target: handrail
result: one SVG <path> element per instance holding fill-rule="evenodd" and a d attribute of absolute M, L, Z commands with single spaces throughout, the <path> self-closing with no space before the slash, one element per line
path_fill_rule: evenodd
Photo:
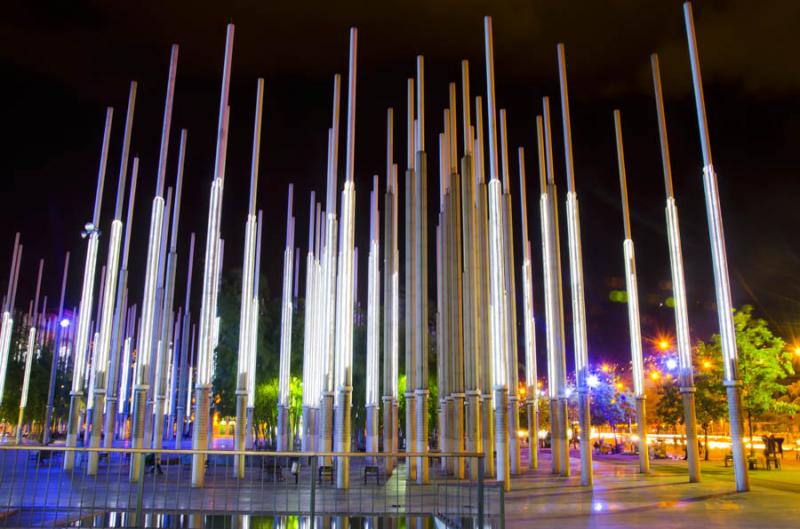
<path fill-rule="evenodd" d="M 382 458 L 391 457 L 395 458 L 414 457 L 436 458 L 443 457 L 484 458 L 485 454 L 478 452 L 350 452 L 306 452 L 251 450 L 201 449 L 138 448 L 128 447 L 107 448 L 99 447 L 73 447 L 45 445 L 22 445 L 6 444 L 0 446 L 0 451 L 15 451 L 83 452 L 146 454 L 158 453 L 163 454 L 188 455 L 202 454 L 209 455 L 215 454 L 245 456 L 284 457 L 363 457 Z"/>

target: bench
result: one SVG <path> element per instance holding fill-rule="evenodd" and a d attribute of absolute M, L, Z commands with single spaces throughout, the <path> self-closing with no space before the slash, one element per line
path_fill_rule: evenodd
<path fill-rule="evenodd" d="M 733 457 L 732 453 L 727 453 L 724 457 L 724 466 L 726 467 L 730 466 L 727 464 L 730 462 L 732 466 L 733 462 Z"/>
<path fill-rule="evenodd" d="M 367 483 L 368 475 L 375 475 L 376 485 L 380 485 L 380 471 L 378 465 L 371 464 L 367 464 L 364 468 L 364 485 L 368 484 Z"/>

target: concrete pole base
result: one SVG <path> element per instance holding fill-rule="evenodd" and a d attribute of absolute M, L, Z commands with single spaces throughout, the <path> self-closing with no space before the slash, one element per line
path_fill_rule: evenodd
<path fill-rule="evenodd" d="M 743 427 L 741 411 L 741 400 L 739 388 L 739 383 L 735 381 L 725 381 L 728 404 L 732 447 L 734 473 L 737 492 L 745 492 L 750 490 L 749 478 L 743 440 Z"/>
<path fill-rule="evenodd" d="M 464 394 L 456 394 L 453 399 L 454 405 L 454 420 L 455 424 L 453 444 L 454 451 L 459 452 L 463 452 L 465 443 L 464 428 L 465 398 Z M 464 463 L 465 464 L 464 458 L 457 458 L 453 460 L 455 465 L 454 474 L 458 479 L 463 479 L 465 475 Z"/>
<path fill-rule="evenodd" d="M 511 475 L 518 475 L 522 472 L 521 465 L 521 455 L 520 457 L 521 446 L 518 433 L 520 428 L 519 419 L 519 403 L 517 395 L 509 394 L 508 401 L 508 421 L 509 449 L 510 471 Z"/>
<path fill-rule="evenodd" d="M 555 398 L 549 398 L 550 418 L 550 434 L 551 456 L 551 473 L 560 475 L 562 471 L 561 444 L 561 437 L 558 416 L 558 400 Z"/>
<path fill-rule="evenodd" d="M 247 392 L 244 390 L 236 390 L 236 418 L 235 441 L 235 450 L 240 451 L 245 449 L 248 426 L 246 415 L 246 410 Z M 240 455 L 235 457 L 233 468 L 233 477 L 240 479 L 244 478 L 245 464 L 245 457 Z"/>
<path fill-rule="evenodd" d="M 198 384 L 195 389 L 195 425 L 193 429 L 193 437 L 192 448 L 195 450 L 207 450 L 209 438 L 208 434 L 210 419 L 210 400 L 211 386 Z M 193 454 L 192 459 L 192 487 L 199 488 L 204 486 L 206 454 Z"/>
<path fill-rule="evenodd" d="M 335 452 L 340 452 L 345 453 L 350 451 L 351 427 L 351 415 L 352 387 L 340 387 L 338 390 L 338 406 L 335 407 L 335 417 L 336 421 L 335 434 Z M 337 489 L 349 489 L 350 476 L 349 467 L 350 461 L 349 457 L 339 457 L 337 463 L 336 469 Z"/>
<path fill-rule="evenodd" d="M 154 402 L 154 412 L 152 417 L 153 423 L 153 440 L 152 445 L 159 450 L 163 447 L 164 427 L 164 415 L 163 411 L 166 399 L 165 395 L 158 395 Z M 158 458 L 159 454 L 156 454 L 156 458 Z"/>
<path fill-rule="evenodd" d="M 465 411 L 466 433 L 465 437 L 466 441 L 465 446 L 466 451 L 471 452 L 481 452 L 482 448 L 481 416 L 480 393 L 476 391 L 468 391 L 466 394 Z M 476 460 L 473 458 L 469 460 L 469 474 L 471 480 L 478 480 L 478 466 Z"/>
<path fill-rule="evenodd" d="M 399 404 L 398 399 L 392 398 L 392 424 L 393 432 L 392 447 L 394 452 L 397 452 L 399 447 Z M 396 458 L 392 458 L 392 467 L 396 466 Z"/>
<path fill-rule="evenodd" d="M 247 428 L 245 432 L 245 448 L 248 450 L 253 450 L 255 441 L 255 425 L 253 419 L 254 407 L 247 407 L 246 412 Z"/>
<path fill-rule="evenodd" d="M 139 449 L 144 448 L 146 406 L 147 386 L 142 385 L 138 385 L 133 388 L 133 418 L 131 428 L 131 447 Z M 131 455 L 131 459 L 129 471 L 129 478 L 130 482 L 134 482 L 138 481 L 140 473 L 140 468 L 142 464 L 142 454 L 136 453 Z"/>
<path fill-rule="evenodd" d="M 94 392 L 95 405 L 93 409 L 93 427 L 90 436 L 90 447 L 95 449 L 100 447 L 101 437 L 103 430 L 103 422 L 104 416 L 103 412 L 105 404 L 105 390 L 96 388 Z M 99 452 L 91 450 L 88 454 L 88 460 L 86 473 L 90 476 L 97 476 L 99 457 Z M 112 437 L 107 434 L 106 437 Z"/>
<path fill-rule="evenodd" d="M 104 448 L 112 448 L 115 435 L 117 404 L 118 399 L 116 395 L 112 394 L 107 397 L 106 402 L 106 411 L 104 421 L 104 428 L 106 432 L 103 441 Z"/>
<path fill-rule="evenodd" d="M 406 404 L 406 417 L 405 446 L 406 453 L 415 451 L 416 443 L 416 400 L 414 392 L 408 392 L 405 394 Z M 416 459 L 410 457 L 406 457 L 406 478 L 411 481 L 416 480 L 417 473 L 416 468 Z"/>
<path fill-rule="evenodd" d="M 288 409 L 285 405 L 279 404 L 278 406 L 277 421 L 277 451 L 288 451 L 291 449 L 289 445 L 289 426 Z"/>
<path fill-rule="evenodd" d="M 394 452 L 393 439 L 394 441 L 393 420 L 393 400 L 391 396 L 382 396 L 383 410 L 383 452 L 389 454 Z M 384 462 L 385 470 L 388 477 L 393 471 L 393 457 L 385 457 Z"/>
<path fill-rule="evenodd" d="M 426 389 L 419 389 L 415 390 L 416 400 L 416 452 L 427 454 L 428 450 L 428 435 L 429 431 L 428 424 L 428 403 L 429 391 Z M 429 459 L 426 457 L 417 457 L 417 463 L 416 476 L 418 484 L 429 484 Z"/>
<path fill-rule="evenodd" d="M 645 396 L 637 396 L 636 401 L 636 406 L 637 428 L 639 440 L 638 442 L 639 452 L 639 461 L 640 473 L 644 474 L 649 473 L 650 467 L 647 439 Z"/>
<path fill-rule="evenodd" d="M 379 436 L 379 408 L 376 404 L 367 406 L 365 411 L 366 415 L 366 452 L 379 452 L 379 444 L 378 440 Z M 371 462 L 377 464 L 377 458 L 373 458 Z"/>
<path fill-rule="evenodd" d="M 695 411 L 695 387 L 680 387 L 684 412 L 684 421 L 686 432 L 686 445 L 689 482 L 695 483 L 701 481 L 700 459 L 698 445 L 697 423 Z"/>
<path fill-rule="evenodd" d="M 508 399 L 508 390 L 503 386 L 499 386 L 494 389 L 495 409 L 495 431 L 496 457 L 496 468 L 497 480 L 503 483 L 504 491 L 511 491 L 509 452 L 508 421 L 507 422 Z"/>
<path fill-rule="evenodd" d="M 319 437 L 318 450 L 322 452 L 333 452 L 333 420 L 334 416 L 333 409 L 334 395 L 329 392 L 322 394 L 320 410 L 320 422 L 318 426 Z M 331 457 L 323 457 L 323 465 L 331 465 Z"/>
<path fill-rule="evenodd" d="M 445 443 L 443 449 L 444 452 L 451 452 L 455 451 L 454 435 L 455 431 L 454 410 L 454 400 L 451 394 L 445 398 L 445 416 L 444 441 Z M 442 458 L 443 470 L 449 475 L 453 475 L 455 469 L 454 460 L 451 458 Z"/>
<path fill-rule="evenodd" d="M 81 409 L 83 405 L 83 393 L 79 391 L 77 392 L 72 392 L 70 396 L 70 406 L 66 440 L 66 448 L 76 448 L 79 431 Z M 70 471 L 74 468 L 76 452 L 72 451 L 66 451 L 64 457 L 64 465 L 63 467 L 65 471 Z"/>
<path fill-rule="evenodd" d="M 561 471 L 560 475 L 563 477 L 569 477 L 571 474 L 570 459 L 570 450 L 568 430 L 569 430 L 568 411 L 568 399 L 565 397 L 560 397 L 558 401 L 558 417 L 561 451 L 560 450 L 561 462 Z"/>
<path fill-rule="evenodd" d="M 484 454 L 485 478 L 494 478 L 496 475 L 495 460 L 495 445 L 494 428 L 495 430 L 494 412 L 492 404 L 493 398 L 491 394 L 487 393 L 481 395 L 481 420 L 484 427 L 482 431 L 482 450 Z"/>
<path fill-rule="evenodd" d="M 310 406 L 303 406 L 302 412 L 303 432 L 301 443 L 301 450 L 304 452 L 313 452 L 315 449 L 314 443 L 315 437 L 315 431 L 316 409 Z"/>
<path fill-rule="evenodd" d="M 176 448 L 181 449 L 183 445 L 185 422 L 186 415 L 184 406 L 176 406 L 176 429 L 175 444 Z"/>
<path fill-rule="evenodd" d="M 591 487 L 593 483 L 592 453 L 591 438 L 590 399 L 588 388 L 579 388 L 578 399 L 578 407 L 580 434 L 581 470 L 581 486 Z"/>

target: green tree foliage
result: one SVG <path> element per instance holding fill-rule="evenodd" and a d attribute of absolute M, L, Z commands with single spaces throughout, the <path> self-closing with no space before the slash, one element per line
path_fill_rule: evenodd
<path fill-rule="evenodd" d="M 657 390 L 657 400 L 655 406 L 655 412 L 660 424 L 666 424 L 672 427 L 672 431 L 675 432 L 678 422 L 683 423 L 683 410 L 681 397 L 677 381 L 674 379 L 669 380 L 664 380 Z"/>
<path fill-rule="evenodd" d="M 742 405 L 747 418 L 749 434 L 752 442 L 753 433 L 752 420 L 761 418 L 770 413 L 796 413 L 800 407 L 783 397 L 788 391 L 785 381 L 794 371 L 792 365 L 792 353 L 786 349 L 784 341 L 773 334 L 766 321 L 753 316 L 753 307 L 745 305 L 734 311 L 734 321 L 738 354 L 738 377 L 741 383 Z M 702 424 L 722 409 L 722 415 L 727 408 L 724 404 L 725 390 L 722 384 L 722 360 L 720 335 L 714 334 L 709 343 L 699 342 L 697 355 L 700 360 L 698 383 L 698 419 Z M 713 413 L 701 416 L 701 407 L 709 405 Z M 707 391 L 700 388 L 705 382 L 710 384 Z"/>

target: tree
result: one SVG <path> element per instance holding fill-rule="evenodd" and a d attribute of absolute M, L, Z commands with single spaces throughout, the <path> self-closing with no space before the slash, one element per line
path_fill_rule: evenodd
<path fill-rule="evenodd" d="M 734 320 L 738 358 L 738 378 L 741 384 L 742 405 L 747 418 L 752 453 L 753 437 L 753 418 L 757 419 L 768 413 L 795 413 L 800 407 L 780 397 L 787 393 L 787 386 L 782 382 L 794 372 L 792 365 L 792 353 L 787 350 L 782 339 L 774 335 L 765 320 L 753 316 L 753 307 L 745 305 L 734 311 Z M 709 357 L 718 359 L 714 366 L 720 369 L 722 364 L 720 335 L 714 334 L 709 344 L 703 344 L 703 353 Z M 715 389 L 724 395 L 721 385 Z"/>
<path fill-rule="evenodd" d="M 615 436 L 615 445 L 618 424 L 627 422 L 632 416 L 633 410 L 631 405 L 633 398 L 631 394 L 626 392 L 614 370 L 607 370 L 592 374 L 598 378 L 598 384 L 591 389 L 590 413 L 592 425 L 603 425 L 608 424 Z"/>
<path fill-rule="evenodd" d="M 655 405 L 655 412 L 660 424 L 669 424 L 675 433 L 678 422 L 683 422 L 683 411 L 681 397 L 676 379 L 665 380 L 658 388 L 657 393 L 658 399 Z"/>
<path fill-rule="evenodd" d="M 727 413 L 727 403 L 723 383 L 722 358 L 720 349 L 706 344 L 701 341 L 696 344 L 694 360 L 695 402 L 696 418 L 704 432 L 704 460 L 709 461 L 708 438 L 708 430 L 713 421 L 724 418 Z"/>

